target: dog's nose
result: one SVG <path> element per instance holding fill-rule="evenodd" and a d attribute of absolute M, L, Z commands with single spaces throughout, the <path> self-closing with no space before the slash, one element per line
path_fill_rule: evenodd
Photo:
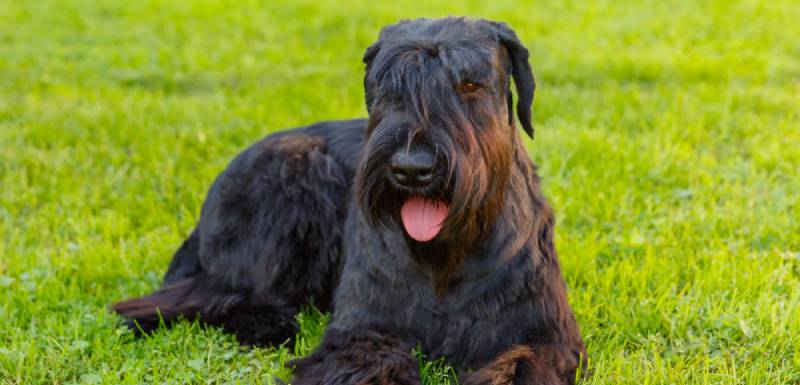
<path fill-rule="evenodd" d="M 432 155 L 425 152 L 412 152 L 400 151 L 393 155 L 390 162 L 392 176 L 397 183 L 404 186 L 413 188 L 426 186 L 432 181 L 434 168 L 435 159 Z"/>

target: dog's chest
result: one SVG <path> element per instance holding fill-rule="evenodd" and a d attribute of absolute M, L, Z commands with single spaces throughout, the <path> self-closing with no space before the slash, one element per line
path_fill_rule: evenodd
<path fill-rule="evenodd" d="M 533 310 L 530 297 L 522 293 L 523 288 L 512 285 L 501 287 L 485 282 L 469 282 L 453 288 L 439 298 L 432 292 L 430 286 L 413 284 L 395 287 L 393 295 L 414 299 L 404 304 L 398 303 L 391 313 L 404 315 L 393 320 L 396 328 L 407 332 L 404 336 L 410 344 L 420 346 L 430 359 L 446 357 L 452 365 L 460 367 L 474 366 L 487 360 L 504 350 L 516 344 L 526 342 L 530 325 L 530 316 Z M 492 277 L 491 279 L 509 281 L 501 277 Z"/>
<path fill-rule="evenodd" d="M 526 342 L 531 333 L 534 297 L 525 282 L 524 268 L 509 266 L 484 276 L 459 280 L 442 295 L 436 295 L 429 272 L 402 254 L 402 239 L 389 239 L 377 244 L 368 244 L 375 239 L 368 239 L 357 249 L 350 249 L 337 292 L 336 308 L 334 312 L 334 324 L 348 329 L 362 327 L 381 329 L 403 338 L 410 345 L 419 346 L 430 359 L 445 357 L 451 365 L 460 368 L 474 367 L 513 345 Z"/>

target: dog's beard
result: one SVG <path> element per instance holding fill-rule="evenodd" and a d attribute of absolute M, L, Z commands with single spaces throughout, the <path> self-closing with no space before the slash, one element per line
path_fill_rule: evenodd
<path fill-rule="evenodd" d="M 374 227 L 383 227 L 403 231 L 408 238 L 417 242 L 430 242 L 436 239 L 442 232 L 450 212 L 450 200 L 448 192 L 448 182 L 443 175 L 437 175 L 434 183 L 422 190 L 403 188 L 390 180 L 387 168 L 391 155 L 396 151 L 396 146 L 391 146 L 387 143 L 382 146 L 377 140 L 367 153 L 357 171 L 356 180 L 358 199 L 363 213 L 368 223 Z"/>
<path fill-rule="evenodd" d="M 357 182 L 359 203 L 366 220 L 371 226 L 388 228 L 401 231 L 412 240 L 424 243 L 440 239 L 449 216 L 451 203 L 447 195 L 437 188 L 425 193 L 416 192 L 398 188 L 391 183 L 385 175 L 385 171 L 373 169 L 378 168 L 369 165 L 360 169 L 356 177 Z"/>
<path fill-rule="evenodd" d="M 447 167 L 436 188 L 421 192 L 398 188 L 388 178 L 386 168 L 390 158 L 385 153 L 393 154 L 393 148 L 388 151 L 367 152 L 356 174 L 357 198 L 367 223 L 376 228 L 386 228 L 403 232 L 407 239 L 420 246 L 438 244 L 462 247 L 467 247 L 482 236 L 491 224 L 499 209 L 503 196 L 502 190 L 479 161 L 468 165 L 455 164 L 464 159 L 447 162 Z M 468 172 L 463 171 L 464 167 L 472 169 Z M 499 175 L 504 173 L 500 170 L 496 170 Z"/>
<path fill-rule="evenodd" d="M 359 203 L 367 223 L 376 228 L 386 228 L 403 232 L 407 239 L 420 246 L 438 244 L 455 244 L 468 243 L 477 237 L 476 233 L 485 229 L 483 222 L 487 220 L 486 203 L 486 189 L 478 189 L 458 177 L 459 171 L 445 171 L 443 176 L 437 187 L 423 192 L 399 188 L 388 179 L 385 166 L 389 161 L 378 152 L 370 154 L 363 162 L 356 175 L 357 194 Z"/>

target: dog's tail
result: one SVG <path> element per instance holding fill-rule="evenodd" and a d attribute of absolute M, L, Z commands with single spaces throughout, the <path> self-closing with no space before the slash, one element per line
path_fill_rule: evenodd
<path fill-rule="evenodd" d="M 194 282 L 194 278 L 187 278 L 159 290 L 149 295 L 118 302 L 112 306 L 112 310 L 127 319 L 128 326 L 137 334 L 148 333 L 156 329 L 162 324 L 167 326 L 180 316 L 193 317 L 192 310 L 187 304 L 187 297 Z"/>
<path fill-rule="evenodd" d="M 213 285 L 221 280 L 202 273 L 172 283 L 149 295 L 120 302 L 112 306 L 112 310 L 128 319 L 127 326 L 138 335 L 147 334 L 163 326 L 168 326 L 180 318 L 192 319 L 197 318 L 205 324 L 221 326 L 228 331 L 234 332 L 241 344 L 262 346 L 282 344 L 288 340 L 291 344 L 299 328 L 295 316 L 298 311 L 297 307 L 262 298 L 255 301 L 242 291 L 225 290 Z"/>
<path fill-rule="evenodd" d="M 216 323 L 220 317 L 228 313 L 235 307 L 244 301 L 243 294 L 232 292 L 223 293 L 204 286 L 213 281 L 206 279 L 201 275 L 189 277 L 172 283 L 149 295 L 116 303 L 112 306 L 112 310 L 128 319 L 128 326 L 137 333 L 147 333 L 157 329 L 160 325 L 168 326 L 174 321 L 180 318 L 192 319 L 198 317 L 208 323 Z"/>

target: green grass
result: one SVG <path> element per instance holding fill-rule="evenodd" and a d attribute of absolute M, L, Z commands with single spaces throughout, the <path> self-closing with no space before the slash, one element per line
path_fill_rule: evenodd
<path fill-rule="evenodd" d="M 539 86 L 534 112 L 538 135 L 528 148 L 540 167 L 544 189 L 558 215 L 557 243 L 572 303 L 590 352 L 594 374 L 585 384 L 800 384 L 800 5 L 791 1 L 653 1 L 549 2 L 475 1 L 444 5 L 343 1 L 337 5 L 311 1 L 279 2 L 231 1 L 46 1 L 0 0 L 0 383 L 171 383 L 269 383 L 272 374 L 288 375 L 282 364 L 294 354 L 304 354 L 317 342 L 326 318 L 312 312 L 302 314 L 303 332 L 298 349 L 240 349 L 231 336 L 190 323 L 136 341 L 107 310 L 108 303 L 156 288 L 172 253 L 196 222 L 206 188 L 236 152 L 269 132 L 321 120 L 364 116 L 361 55 L 383 26 L 401 18 L 466 14 L 508 21 L 530 48 Z M 446 368 L 423 362 L 427 384 L 447 384 Z"/>

